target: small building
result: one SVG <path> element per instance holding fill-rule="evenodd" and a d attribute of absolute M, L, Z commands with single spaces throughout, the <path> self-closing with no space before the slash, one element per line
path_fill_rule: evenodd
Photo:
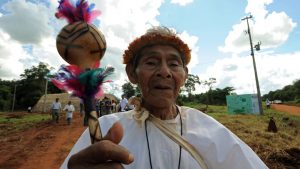
<path fill-rule="evenodd" d="M 242 95 L 227 95 L 226 98 L 227 105 L 227 109 L 230 114 L 255 114 L 259 115 L 259 108 L 258 99 L 256 94 L 244 94 Z"/>

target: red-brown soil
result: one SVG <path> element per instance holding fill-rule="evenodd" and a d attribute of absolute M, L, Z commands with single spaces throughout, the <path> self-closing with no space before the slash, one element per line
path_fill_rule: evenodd
<path fill-rule="evenodd" d="M 71 148 L 82 133 L 86 127 L 83 127 L 83 119 L 79 115 L 74 113 L 73 121 L 71 125 L 67 125 L 64 117 L 61 117 L 60 122 L 57 124 L 50 121 L 43 122 L 29 129 L 15 133 L 11 133 L 4 137 L 0 135 L 0 168 L 3 169 L 54 169 L 58 168 L 62 163 L 69 152 Z"/>
<path fill-rule="evenodd" d="M 291 106 L 282 104 L 272 104 L 271 107 L 273 109 L 284 112 L 294 115 L 300 116 L 300 107 L 295 106 Z"/>

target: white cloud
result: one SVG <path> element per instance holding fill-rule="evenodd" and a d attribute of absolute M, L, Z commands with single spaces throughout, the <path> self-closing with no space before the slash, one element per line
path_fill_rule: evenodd
<path fill-rule="evenodd" d="M 40 44 L 34 46 L 34 47 L 31 54 L 34 58 L 35 65 L 36 65 L 40 62 L 48 63 L 51 67 L 57 68 L 62 64 L 67 64 L 60 56 L 57 51 L 56 46 L 56 39 L 52 37 L 48 37 L 50 38 L 44 38 L 40 43 Z"/>
<path fill-rule="evenodd" d="M 200 47 L 196 46 L 198 41 L 198 37 L 190 35 L 185 31 L 184 32 L 179 35 L 179 36 L 184 42 L 188 44 L 189 48 L 192 49 L 191 56 L 192 54 L 191 60 L 188 66 L 189 70 L 190 70 L 198 64 L 198 58 L 199 48 Z"/>
<path fill-rule="evenodd" d="M 0 78 L 6 80 L 19 79 L 19 74 L 23 73 L 24 67 L 22 60 L 26 59 L 30 59 L 32 58 L 22 47 L 18 42 L 11 39 L 9 35 L 1 30 L 0 31 Z"/>
<path fill-rule="evenodd" d="M 7 2 L 4 6 L 4 8 L 8 13 L 4 15 L 0 18 L 0 29 L 2 29 L 10 35 L 12 39 L 14 39 L 22 43 L 29 43 L 36 44 L 40 42 L 44 37 L 48 37 L 52 34 L 53 30 L 48 24 L 50 16 L 47 12 L 49 11 L 45 6 L 40 4 L 36 4 L 23 0 L 13 0 Z"/>
<path fill-rule="evenodd" d="M 256 93 L 256 86 L 254 74 L 254 70 L 251 56 L 238 56 L 239 53 L 250 50 L 249 37 L 244 31 L 247 29 L 247 24 L 245 20 L 240 23 L 235 25 L 234 25 L 225 40 L 225 45 L 219 48 L 220 51 L 233 53 L 232 57 L 216 61 L 214 65 L 208 68 L 206 72 L 208 74 L 199 75 L 207 78 L 211 76 L 217 78 L 217 82 L 216 87 L 222 88 L 228 86 L 233 86 L 238 94 L 252 93 Z M 277 47 L 281 45 L 287 41 L 290 34 L 293 31 L 297 24 L 284 12 L 270 12 L 266 10 L 266 6 L 272 3 L 272 0 L 248 0 L 248 4 L 244 12 L 253 14 L 253 20 L 249 20 L 249 23 L 253 42 L 253 46 L 260 40 L 262 44 L 261 49 L 269 49 Z M 288 85 L 292 84 L 294 80 L 300 79 L 300 70 L 298 64 L 300 61 L 300 52 L 277 54 L 272 51 L 261 53 L 256 52 L 256 64 L 261 93 L 266 94 L 270 91 L 276 90 Z"/>
<path fill-rule="evenodd" d="M 245 13 L 250 13 L 254 15 L 254 17 L 257 17 L 258 19 L 262 19 L 267 15 L 268 11 L 266 9 L 266 5 L 272 4 L 273 0 L 248 0 L 248 4 L 245 10 Z"/>
<path fill-rule="evenodd" d="M 53 27 L 49 25 L 54 15 L 54 6 L 47 8 L 42 4 L 37 4 L 25 1 L 26 0 L 12 0 L 14 1 L 9 1 L 2 7 L 9 13 L 5 13 L 0 19 L 0 57 L 1 61 L 0 74 L 0 78 L 8 80 L 15 79 L 19 79 L 19 75 L 23 73 L 24 69 L 32 67 L 34 64 L 35 66 L 40 62 L 45 62 L 54 67 L 58 67 L 58 65 L 64 62 L 59 56 L 56 50 L 55 41 L 56 37 L 53 36 Z"/>
<path fill-rule="evenodd" d="M 171 3 L 180 5 L 181 6 L 186 6 L 186 5 L 191 3 L 194 1 L 192 0 L 171 0 Z"/>
<path fill-rule="evenodd" d="M 272 0 L 266 0 L 262 1 L 258 0 L 249 0 L 245 12 L 250 13 L 254 16 L 254 19 L 249 21 L 253 43 L 255 45 L 259 41 L 263 42 L 262 43 L 261 49 L 275 48 L 287 41 L 289 35 L 297 25 L 285 12 L 272 12 L 270 13 L 265 9 L 268 4 L 272 3 Z M 248 34 L 244 34 L 248 27 L 245 20 L 240 23 L 233 26 L 232 31 L 231 30 L 225 40 L 225 45 L 219 48 L 220 51 L 225 52 L 240 53 L 244 51 L 249 51 L 250 47 Z"/>
<path fill-rule="evenodd" d="M 292 84 L 294 80 L 300 79 L 300 71 L 299 67 L 300 59 L 300 52 L 295 52 L 293 53 L 280 54 L 268 53 L 262 53 L 256 54 L 256 64 L 261 93 L 264 94 L 281 88 L 287 85 Z M 223 88 L 229 86 L 235 87 L 235 91 L 239 94 L 252 93 L 256 93 L 256 86 L 252 61 L 252 58 L 249 56 L 232 56 L 232 57 L 219 60 L 216 61 L 215 64 L 209 67 L 204 74 L 199 75 L 200 79 L 207 79 L 210 77 L 214 77 L 218 80 L 214 87 Z"/>
<path fill-rule="evenodd" d="M 1 24 L 1 29 L 5 31 L 11 38 L 23 43 L 33 43 L 31 53 L 32 57 L 28 59 L 26 63 L 36 64 L 40 61 L 46 62 L 53 67 L 58 68 L 60 64 L 65 63 L 59 56 L 56 50 L 55 36 L 61 28 L 67 24 L 66 21 L 58 20 L 53 17 L 56 9 L 58 5 L 57 1 L 50 1 L 50 7 L 47 8 L 44 4 L 38 4 L 22 0 L 8 1 L 4 9 L 10 12 L 0 18 L 0 22 L 10 23 L 7 25 Z M 158 10 L 163 1 L 164 0 L 130 1 L 113 0 L 111 1 L 97 1 L 90 1 L 90 3 L 94 2 L 96 5 L 96 9 L 100 9 L 102 13 L 98 19 L 100 19 L 100 29 L 105 35 L 108 46 L 104 59 L 102 61 L 102 66 L 109 64 L 113 65 L 116 69 L 118 78 L 120 78 L 120 74 L 124 73 L 124 66 L 122 63 L 122 55 L 128 44 L 135 38 L 145 32 L 146 29 L 152 25 L 157 25 L 159 24 L 155 17 L 160 14 Z M 25 21 L 26 20 L 21 29 L 16 26 Z M 14 57 L 12 52 L 6 57 Z M 22 44 L 15 43 L 20 49 Z M 57 32 L 54 36 L 53 30 Z"/>

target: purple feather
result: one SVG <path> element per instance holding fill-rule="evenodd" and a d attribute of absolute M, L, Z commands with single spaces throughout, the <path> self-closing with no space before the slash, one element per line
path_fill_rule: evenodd
<path fill-rule="evenodd" d="M 75 6 L 68 0 L 60 0 L 59 3 L 58 12 L 54 15 L 58 18 L 63 18 L 67 19 L 68 23 L 71 23 L 69 24 L 79 21 L 83 21 L 90 24 L 93 20 L 94 19 L 102 13 L 98 10 L 91 10 L 93 9 L 95 5 L 93 4 L 92 4 L 89 6 L 87 1 L 83 0 L 78 0 Z"/>
<path fill-rule="evenodd" d="M 69 66 L 62 65 L 58 71 L 55 77 L 51 79 L 52 83 L 57 87 L 62 90 L 64 90 L 70 93 L 74 96 L 76 96 L 80 98 L 92 98 L 99 97 L 103 95 L 102 84 L 106 82 L 111 82 L 110 80 L 106 80 L 107 76 L 111 75 L 114 71 L 114 67 L 106 67 L 105 69 L 101 68 L 94 69 L 87 71 L 83 72 L 78 66 L 74 65 L 67 65 Z"/>

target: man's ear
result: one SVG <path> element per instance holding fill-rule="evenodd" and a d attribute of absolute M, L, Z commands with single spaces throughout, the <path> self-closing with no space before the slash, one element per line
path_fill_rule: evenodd
<path fill-rule="evenodd" d="M 184 68 L 184 69 L 186 73 L 185 76 L 185 81 L 188 77 L 188 69 L 186 65 Z"/>
<path fill-rule="evenodd" d="M 133 65 L 129 63 L 129 64 L 126 65 L 126 72 L 130 82 L 133 84 L 137 84 L 138 79 L 137 78 Z"/>
<path fill-rule="evenodd" d="M 184 86 L 185 83 L 188 77 L 188 69 L 185 65 L 184 68 L 185 75 L 181 85 L 180 86 L 180 87 Z"/>

